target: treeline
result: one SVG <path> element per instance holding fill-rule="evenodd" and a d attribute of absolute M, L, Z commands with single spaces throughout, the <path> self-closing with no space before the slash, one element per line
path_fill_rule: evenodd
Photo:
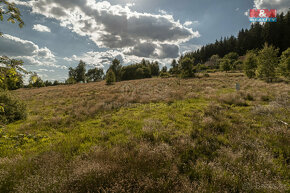
<path fill-rule="evenodd" d="M 263 24 L 257 23 L 252 24 L 250 29 L 243 29 L 239 32 L 237 37 L 232 36 L 226 38 L 222 38 L 214 43 L 206 45 L 194 52 L 185 54 L 184 57 L 195 58 L 195 64 L 201 63 L 205 63 L 209 60 L 211 56 L 216 54 L 222 57 L 231 52 L 235 52 L 241 56 L 246 54 L 248 50 L 258 49 L 262 49 L 264 44 L 267 43 L 276 47 L 279 48 L 279 55 L 289 47 L 290 43 L 290 10 L 285 16 L 283 13 L 277 16 L 277 22 L 268 22 Z"/>
<path fill-rule="evenodd" d="M 114 59 L 112 63 L 112 64 L 107 71 L 107 76 L 106 78 L 107 84 L 111 84 L 115 81 L 121 81 L 138 79 L 151 78 L 154 76 L 159 76 L 160 72 L 159 66 L 158 62 L 151 62 L 144 59 L 139 63 L 133 64 L 127 66 L 123 66 L 121 65 L 119 60 L 115 59 Z"/>
<path fill-rule="evenodd" d="M 91 69 L 86 72 L 86 64 L 81 60 L 76 68 L 69 68 L 69 72 L 68 74 L 69 78 L 66 81 L 67 84 L 72 84 L 81 82 L 83 83 L 100 81 L 106 79 L 108 84 L 121 81 L 138 79 L 151 78 L 155 76 L 160 76 L 160 71 L 158 62 L 151 62 L 144 59 L 139 63 L 132 64 L 124 67 L 118 59 L 114 59 L 105 74 L 102 68 L 97 68 Z"/>
<path fill-rule="evenodd" d="M 279 48 L 276 48 L 272 45 L 269 46 L 268 43 L 265 43 L 262 49 L 258 49 L 248 50 L 245 56 L 239 56 L 239 54 L 235 52 L 231 52 L 227 54 L 222 58 L 216 54 L 211 56 L 209 60 L 204 64 L 195 64 L 195 58 L 191 57 L 181 57 L 178 63 L 174 60 L 173 60 L 169 74 L 182 77 L 194 77 L 196 72 L 208 72 L 223 71 L 227 72 L 234 71 L 242 71 L 250 78 L 258 78 L 267 82 L 279 81 L 283 80 L 288 81 L 290 80 L 290 48 L 289 48 L 283 52 L 279 58 Z"/>

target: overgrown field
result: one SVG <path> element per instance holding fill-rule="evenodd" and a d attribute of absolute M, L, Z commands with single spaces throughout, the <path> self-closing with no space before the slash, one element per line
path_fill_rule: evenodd
<path fill-rule="evenodd" d="M 268 84 L 258 80 L 250 79 L 239 73 L 216 73 L 209 76 L 191 79 L 161 78 L 120 82 L 108 87 L 104 82 L 51 87 L 36 89 L 22 89 L 12 92 L 27 104 L 28 112 L 27 120 L 10 124 L 0 129 L 0 192 L 198 192 L 290 192 L 290 158 L 290 99 L 290 85 L 283 83 Z M 236 82 L 241 85 L 240 91 L 236 91 Z"/>

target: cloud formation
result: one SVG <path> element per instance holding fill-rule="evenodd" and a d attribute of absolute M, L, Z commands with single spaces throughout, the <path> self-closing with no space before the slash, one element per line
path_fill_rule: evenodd
<path fill-rule="evenodd" d="M 39 24 L 37 24 L 33 26 L 33 30 L 41 32 L 51 32 L 50 28 L 49 28 L 46 26 Z"/>
<path fill-rule="evenodd" d="M 49 66 L 62 68 L 61 66 L 55 65 L 56 59 L 55 60 L 55 55 L 46 47 L 42 48 L 38 48 L 40 47 L 34 43 L 30 41 L 21 39 L 17 37 L 6 34 L 4 34 L 4 36 L 0 38 L 0 51 L 1 55 L 3 55 L 17 59 L 19 59 L 23 60 L 25 65 L 26 65 Z"/>
<path fill-rule="evenodd" d="M 32 9 L 33 13 L 41 14 L 47 17 L 56 19 L 60 21 L 60 25 L 68 28 L 79 35 L 89 37 L 99 48 L 116 49 L 122 49 L 126 54 L 144 57 L 164 58 L 167 57 L 173 58 L 179 55 L 179 49 L 178 45 L 196 37 L 200 36 L 198 31 L 194 31 L 186 25 L 182 24 L 178 21 L 174 20 L 173 16 L 163 12 L 159 14 L 141 13 L 131 10 L 131 5 L 122 6 L 118 5 L 112 5 L 107 1 L 97 2 L 94 0 L 37 0 L 32 0 L 27 3 Z"/>
<path fill-rule="evenodd" d="M 288 0 L 254 0 L 254 4 L 255 8 L 260 9 L 277 9 L 277 10 L 279 13 L 283 12 L 285 13 L 289 10 L 290 6 L 290 1 Z"/>

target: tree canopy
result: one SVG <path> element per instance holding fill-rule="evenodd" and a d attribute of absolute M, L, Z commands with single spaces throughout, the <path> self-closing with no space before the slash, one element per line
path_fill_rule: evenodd
<path fill-rule="evenodd" d="M 19 27 L 22 28 L 24 24 L 23 20 L 22 20 L 20 11 L 19 10 L 15 5 L 14 3 L 9 3 L 8 1 L 4 0 L 0 0 L 0 4 L 1 5 L 3 5 L 3 8 L 0 7 L 0 20 L 3 21 L 5 15 L 8 16 L 7 19 L 8 22 L 14 23 L 18 22 Z M 0 37 L 2 34 L 2 32 L 0 32 Z"/>

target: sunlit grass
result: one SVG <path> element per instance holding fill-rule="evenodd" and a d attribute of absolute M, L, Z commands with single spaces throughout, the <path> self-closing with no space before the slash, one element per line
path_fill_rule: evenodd
<path fill-rule="evenodd" d="M 289 86 L 283 83 L 267 84 L 261 81 L 248 79 L 238 74 L 225 75 L 221 73 L 215 73 L 206 78 L 181 80 L 172 78 L 168 79 L 153 79 L 122 82 L 109 87 L 101 83 L 84 84 L 15 91 L 29 106 L 29 115 L 27 120 L 10 124 L 0 130 L 0 192 L 96 192 L 100 191 L 123 192 L 151 192 L 156 190 L 163 192 L 285 192 L 289 186 L 289 133 L 290 114 L 289 107 Z M 241 83 L 241 91 L 235 91 L 235 82 Z"/>

